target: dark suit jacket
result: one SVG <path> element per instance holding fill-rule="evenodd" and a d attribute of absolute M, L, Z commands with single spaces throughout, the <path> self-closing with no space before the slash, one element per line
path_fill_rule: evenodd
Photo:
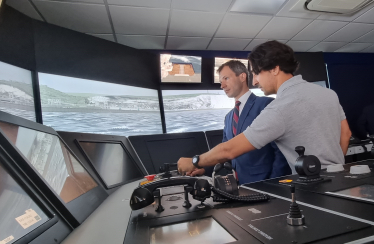
<path fill-rule="evenodd" d="M 239 184 L 242 184 L 291 174 L 292 172 L 285 158 L 273 141 L 259 150 L 255 150 L 244 154 L 232 160 L 232 164 L 238 174 Z M 269 103 L 273 101 L 273 98 L 265 97 L 259 97 L 252 93 L 244 106 L 239 118 L 237 130 L 237 134 L 242 133 L 254 120 Z M 223 142 L 230 140 L 234 137 L 232 128 L 233 116 L 233 109 L 225 116 L 225 126 L 223 132 Z"/>

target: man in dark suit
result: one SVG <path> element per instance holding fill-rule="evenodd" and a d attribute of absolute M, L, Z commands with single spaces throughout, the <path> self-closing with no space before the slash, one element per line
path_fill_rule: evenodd
<path fill-rule="evenodd" d="M 272 102 L 274 98 L 264 97 L 258 97 L 249 90 L 248 83 L 248 71 L 244 64 L 237 60 L 231 60 L 221 65 L 218 70 L 220 79 L 221 87 L 225 92 L 228 97 L 236 98 L 235 108 L 228 113 L 225 118 L 225 126 L 223 132 L 223 143 L 240 134 L 246 129 L 268 104 Z M 244 154 L 232 160 L 232 164 L 237 173 L 240 184 L 248 183 L 291 174 L 291 170 L 285 158 L 273 141 L 259 150 L 252 151 Z M 210 170 L 206 169 L 197 169 L 190 175 L 199 175 Z"/>

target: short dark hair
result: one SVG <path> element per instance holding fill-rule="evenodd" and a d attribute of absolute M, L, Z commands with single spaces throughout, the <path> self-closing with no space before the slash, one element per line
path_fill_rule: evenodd
<path fill-rule="evenodd" d="M 220 73 L 225 66 L 229 67 L 235 74 L 237 76 L 238 76 L 243 73 L 247 74 L 246 75 L 246 80 L 248 84 L 249 73 L 248 70 L 244 64 L 241 61 L 237 60 L 231 60 L 225 63 L 224 63 L 218 68 L 217 73 Z"/>
<path fill-rule="evenodd" d="M 279 66 L 280 70 L 285 73 L 292 74 L 298 69 L 299 63 L 295 58 L 293 50 L 289 46 L 284 44 L 277 41 L 268 41 L 268 42 L 261 44 L 255 48 L 249 55 L 248 60 L 249 58 L 249 65 L 251 65 L 253 73 L 258 74 L 262 71 L 268 71 L 273 69 L 277 66 Z"/>

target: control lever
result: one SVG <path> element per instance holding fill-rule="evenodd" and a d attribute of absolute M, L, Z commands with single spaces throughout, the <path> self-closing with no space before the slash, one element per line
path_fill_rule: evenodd
<path fill-rule="evenodd" d="M 161 199 L 162 197 L 160 189 L 156 189 L 154 192 L 154 196 L 156 196 L 158 200 L 158 205 L 155 211 L 159 213 L 165 210 L 164 209 L 164 208 L 161 203 Z"/>
<path fill-rule="evenodd" d="M 188 193 L 190 193 L 193 189 L 193 187 L 189 186 L 184 186 L 184 194 L 185 200 L 182 206 L 186 208 L 190 208 L 191 206 L 191 204 L 188 197 Z"/>
<path fill-rule="evenodd" d="M 164 165 L 159 167 L 159 172 L 162 173 L 163 173 L 162 176 L 164 178 L 168 178 L 172 177 L 172 174 L 170 172 L 170 167 L 178 166 L 177 165 L 177 163 L 170 164 L 168 163 L 164 163 Z"/>
<path fill-rule="evenodd" d="M 217 187 L 215 185 L 215 179 L 214 181 L 215 177 L 215 174 L 219 172 L 223 167 L 223 164 L 219 163 L 215 165 L 213 171 L 212 175 L 213 183 L 213 187 Z"/>
<path fill-rule="evenodd" d="M 302 214 L 297 203 L 296 204 L 295 190 L 295 186 L 293 185 L 292 184 L 290 188 L 291 192 L 292 200 L 290 207 L 289 213 L 287 217 L 287 224 L 291 225 L 292 226 L 297 226 L 304 225 L 305 223 L 305 218 Z"/>
<path fill-rule="evenodd" d="M 229 162 L 225 162 L 223 166 L 226 170 L 231 171 L 235 179 L 237 180 L 235 171 L 234 170 L 231 163 Z"/>

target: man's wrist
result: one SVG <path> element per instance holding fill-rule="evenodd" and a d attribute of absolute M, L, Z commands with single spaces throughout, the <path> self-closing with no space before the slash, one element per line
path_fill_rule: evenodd
<path fill-rule="evenodd" d="M 200 160 L 200 159 L 199 155 L 195 155 L 192 159 L 192 163 L 194 167 L 195 168 L 199 169 L 204 168 L 198 165 L 200 164 L 198 164 Z"/>

